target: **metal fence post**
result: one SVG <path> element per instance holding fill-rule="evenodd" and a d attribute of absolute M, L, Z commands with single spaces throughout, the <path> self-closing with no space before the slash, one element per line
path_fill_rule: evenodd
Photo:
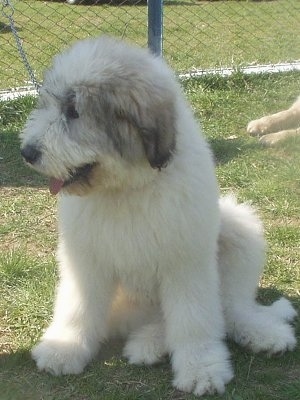
<path fill-rule="evenodd" d="M 158 56 L 162 56 L 163 42 L 163 0 L 147 0 L 148 10 L 148 46 L 151 51 Z"/>

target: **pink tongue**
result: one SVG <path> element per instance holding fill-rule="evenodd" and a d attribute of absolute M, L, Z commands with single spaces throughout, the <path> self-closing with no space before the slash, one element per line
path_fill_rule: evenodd
<path fill-rule="evenodd" d="M 51 178 L 49 184 L 49 189 L 51 194 L 54 195 L 58 194 L 62 187 L 64 183 L 64 181 L 59 179 Z"/>

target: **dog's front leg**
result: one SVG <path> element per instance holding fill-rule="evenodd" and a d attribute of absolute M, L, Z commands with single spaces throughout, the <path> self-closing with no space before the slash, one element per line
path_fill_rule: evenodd
<path fill-rule="evenodd" d="M 91 257 L 84 257 L 84 253 L 76 255 L 72 254 L 72 260 L 67 255 L 67 251 L 60 249 L 60 280 L 56 297 L 53 321 L 44 334 L 39 344 L 33 348 L 32 355 L 40 370 L 45 370 L 55 375 L 81 373 L 89 361 L 97 354 L 101 342 L 106 338 L 107 329 L 108 312 L 114 289 L 113 281 L 100 274 L 95 265 L 91 265 Z"/>
<path fill-rule="evenodd" d="M 229 358 L 229 353 L 223 342 L 224 334 L 224 322 L 220 304 L 217 273 L 215 265 L 212 261 L 210 266 L 186 266 L 182 268 L 174 268 L 162 277 L 161 290 L 161 299 L 166 325 L 166 344 L 171 357 L 173 370 L 175 375 L 173 383 L 177 389 L 188 392 L 192 392 L 196 395 L 202 395 L 206 393 L 224 392 L 226 383 L 232 379 L 233 374 Z"/>

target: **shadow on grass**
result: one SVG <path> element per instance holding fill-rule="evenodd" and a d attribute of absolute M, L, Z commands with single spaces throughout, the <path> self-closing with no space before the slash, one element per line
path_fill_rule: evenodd
<path fill-rule="evenodd" d="M 248 138 L 238 137 L 232 139 L 222 137 L 218 138 L 207 139 L 212 149 L 215 159 L 216 164 L 225 164 L 229 162 L 233 159 L 237 158 L 252 152 L 253 151 L 257 151 L 257 149 L 262 148 L 257 141 L 249 141 Z"/>
<path fill-rule="evenodd" d="M 277 287 L 271 287 L 267 288 L 260 288 L 258 291 L 258 297 L 257 295 L 258 302 L 264 305 L 269 305 L 283 296 L 290 300 L 293 305 L 297 310 L 299 313 L 300 311 L 300 297 L 293 296 L 289 296 L 284 293 L 276 288 Z M 300 319 L 299 321 L 299 329 L 300 327 Z"/>
<path fill-rule="evenodd" d="M 174 390 L 171 386 L 171 372 L 169 364 L 163 363 L 154 367 L 138 366 L 131 366 L 122 358 L 121 353 L 124 342 L 115 340 L 104 345 L 98 357 L 79 375 L 53 376 L 45 372 L 39 372 L 28 351 L 20 350 L 13 354 L 0 355 L 0 400 L 7 400 L 76 400 L 92 400 L 105 399 L 110 400 L 129 399 L 134 400 L 140 399 L 151 400 L 161 398 L 159 394 L 163 385 L 165 394 L 165 400 L 178 398 L 173 396 Z M 172 395 L 166 393 L 171 391 Z"/>
<path fill-rule="evenodd" d="M 4 23 L 0 21 L 0 34 L 11 33 L 11 26 L 8 24 Z M 22 30 L 18 25 L 16 28 L 18 32 L 21 32 Z"/>
<path fill-rule="evenodd" d="M 29 351 L 25 350 L 16 351 L 12 354 L 0 354 L 0 399 L 5 400 L 66 399 L 78 400 L 87 399 L 117 399 L 121 398 L 140 399 L 150 399 L 159 398 L 162 381 L 165 393 L 164 399 L 181 399 L 194 398 L 171 389 L 172 374 L 169 362 L 164 362 L 156 367 L 130 366 L 122 357 L 123 341 L 115 339 L 104 345 L 96 360 L 91 363 L 80 376 L 68 376 L 54 377 L 44 372 L 39 372 L 30 356 Z M 270 379 L 274 388 L 273 374 L 279 374 L 280 378 L 275 386 L 275 390 L 284 391 L 285 387 L 282 383 L 286 377 L 293 381 L 298 379 L 295 374 L 295 367 L 297 359 L 293 352 L 289 352 L 279 357 L 270 357 L 266 354 L 255 354 L 229 341 L 229 345 L 235 370 L 235 378 L 227 387 L 227 393 L 223 398 L 229 399 L 230 393 L 242 394 L 244 390 L 251 391 L 251 387 L 261 387 L 262 392 L 267 386 L 265 380 Z M 264 304 L 269 304 L 283 295 L 277 288 L 259 289 L 259 300 Z M 293 297 L 287 297 L 295 306 L 299 308 L 299 298 Z M 299 322 L 297 328 L 298 334 L 300 329 Z M 97 397 L 101 392 L 104 397 Z M 113 390 L 113 395 L 107 394 Z M 267 395 L 266 399 L 273 398 Z M 212 399 L 219 398 L 213 396 Z"/>

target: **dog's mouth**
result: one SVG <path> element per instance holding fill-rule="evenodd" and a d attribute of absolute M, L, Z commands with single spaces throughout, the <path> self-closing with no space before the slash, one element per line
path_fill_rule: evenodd
<path fill-rule="evenodd" d="M 95 167 L 96 163 L 89 163 L 76 168 L 70 171 L 68 179 L 64 180 L 56 178 L 50 178 L 49 187 L 50 193 L 54 195 L 58 194 L 61 190 L 75 183 L 85 183 L 85 184 L 89 182 L 89 175 L 93 169 Z"/>

